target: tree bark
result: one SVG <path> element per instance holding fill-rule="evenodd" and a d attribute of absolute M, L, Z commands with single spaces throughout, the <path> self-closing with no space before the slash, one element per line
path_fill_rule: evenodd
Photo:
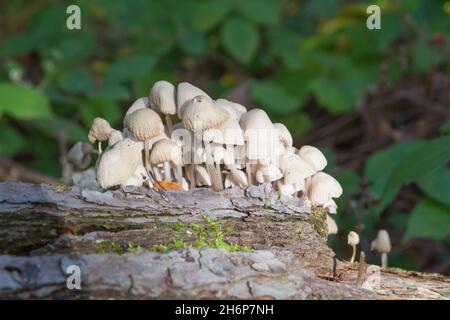
<path fill-rule="evenodd" d="M 336 260 L 333 252 L 326 244 L 326 212 L 319 208 L 311 209 L 299 199 L 280 198 L 269 184 L 242 189 L 229 189 L 219 192 L 201 188 L 194 191 L 166 191 L 162 194 L 145 188 L 131 188 L 102 192 L 69 187 L 8 182 L 0 184 L 0 298 L 107 298 L 168 299 L 172 298 L 307 299 L 449 298 L 449 278 L 394 273 L 392 269 L 381 269 L 382 286 L 372 285 L 369 291 L 356 286 L 356 265 Z M 68 265 L 80 266 L 81 272 L 81 290 L 69 290 L 66 285 Z M 401 281 L 407 281 L 409 289 L 415 284 L 422 289 L 416 292 L 401 289 Z"/>

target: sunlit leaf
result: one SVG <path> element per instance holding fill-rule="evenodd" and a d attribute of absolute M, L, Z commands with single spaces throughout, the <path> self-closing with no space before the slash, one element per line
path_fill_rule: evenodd
<path fill-rule="evenodd" d="M 50 117 L 51 113 L 49 102 L 46 96 L 39 90 L 34 88 L 16 85 L 8 82 L 0 82 L 0 112 L 3 112 L 17 119 L 22 120 Z"/>

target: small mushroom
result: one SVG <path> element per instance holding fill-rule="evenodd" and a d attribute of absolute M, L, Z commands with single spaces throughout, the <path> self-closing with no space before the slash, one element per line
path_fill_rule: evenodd
<path fill-rule="evenodd" d="M 313 206 L 332 207 L 336 206 L 332 198 L 337 198 L 341 196 L 343 191 L 338 181 L 331 176 L 323 172 L 319 172 L 313 176 L 308 184 L 307 195 Z M 335 209 L 329 212 L 334 214 Z"/>
<path fill-rule="evenodd" d="M 113 130 L 109 124 L 106 120 L 98 117 L 97 116 L 94 120 L 88 135 L 89 143 L 94 144 L 97 140 L 98 142 L 98 150 L 100 154 L 102 153 L 101 142 L 104 141 L 108 140 Z"/>
<path fill-rule="evenodd" d="M 115 144 L 114 146 L 103 153 L 99 159 L 97 167 L 97 180 L 100 186 L 105 189 L 123 184 L 127 179 L 133 175 L 139 165 L 142 165 L 142 158 L 141 154 L 142 146 L 140 142 L 129 139 L 125 139 Z"/>
<path fill-rule="evenodd" d="M 325 157 L 321 151 L 317 148 L 312 146 L 306 145 L 299 149 L 297 153 L 300 157 L 306 161 L 318 171 L 322 171 L 326 166 L 327 165 L 327 161 Z"/>
<path fill-rule="evenodd" d="M 235 187 L 244 188 L 248 186 L 248 183 L 246 174 L 241 170 L 235 170 L 237 171 L 233 174 L 230 172 L 227 173 L 224 184 L 226 188 L 230 188 Z M 240 179 L 235 179 L 236 175 L 239 175 Z M 241 182 L 243 181 L 244 183 Z"/>
<path fill-rule="evenodd" d="M 196 182 L 196 186 L 211 186 L 212 184 L 211 179 L 206 169 L 203 165 L 196 165 L 195 168 Z"/>
<path fill-rule="evenodd" d="M 187 82 L 182 82 L 178 84 L 177 91 L 177 103 L 178 111 L 177 109 L 178 118 L 182 120 L 183 116 L 184 110 L 189 102 L 195 97 L 200 95 L 205 97 L 207 99 L 212 100 L 208 95 L 208 94 L 199 88 Z"/>
<path fill-rule="evenodd" d="M 275 130 L 280 144 L 278 147 L 280 149 L 278 153 L 279 155 L 288 153 L 292 147 L 293 141 L 292 135 L 291 134 L 285 125 L 281 123 L 274 123 L 273 126 Z"/>
<path fill-rule="evenodd" d="M 174 115 L 176 113 L 175 94 L 175 88 L 170 82 L 164 81 L 157 81 L 153 86 L 151 90 L 149 95 L 150 107 L 157 112 L 165 116 L 165 120 L 168 130 L 169 135 L 171 134 L 173 125 L 172 124 L 171 115 Z"/>
<path fill-rule="evenodd" d="M 338 227 L 334 219 L 328 214 L 326 215 L 327 231 L 328 235 L 333 234 L 337 234 L 338 232 Z"/>
<path fill-rule="evenodd" d="M 130 114 L 125 117 L 124 121 L 124 125 L 130 132 L 135 138 L 143 142 L 144 148 L 144 165 L 150 174 L 150 170 L 148 166 L 149 154 L 149 145 L 148 140 L 154 137 L 161 135 L 164 131 L 164 127 L 160 118 L 158 114 L 154 111 L 148 108 L 142 108 L 144 109 L 139 109 Z"/>
<path fill-rule="evenodd" d="M 122 132 L 118 130 L 113 129 L 108 140 L 108 147 L 111 147 L 118 142 L 124 139 L 124 136 Z"/>
<path fill-rule="evenodd" d="M 68 159 L 69 163 L 73 165 L 76 170 L 84 170 L 88 168 L 91 163 L 92 157 L 91 156 L 94 152 L 92 145 L 88 144 L 89 143 L 78 142 L 69 150 L 68 155 Z"/>
<path fill-rule="evenodd" d="M 246 108 L 240 104 L 224 99 L 218 99 L 214 101 L 216 105 L 223 108 L 224 109 L 230 114 L 230 118 L 234 119 L 239 122 L 241 115 L 247 112 Z"/>
<path fill-rule="evenodd" d="M 375 250 L 381 254 L 381 266 L 385 269 L 388 265 L 388 254 L 391 250 L 391 246 L 390 237 L 387 231 L 385 230 L 379 230 L 376 239 L 371 242 L 371 251 Z"/>
<path fill-rule="evenodd" d="M 140 187 L 144 184 L 148 182 L 149 177 L 147 172 L 145 168 L 141 165 L 139 165 L 136 169 L 133 175 L 126 180 L 126 181 L 122 183 L 122 187 L 127 186 L 131 186 Z M 150 186 L 153 187 L 153 185 Z"/>
<path fill-rule="evenodd" d="M 272 164 L 268 163 L 262 163 L 260 162 L 257 167 L 257 169 L 255 173 L 255 178 L 258 183 L 268 183 L 279 180 L 279 179 L 283 177 L 283 175 L 278 167 Z"/>
<path fill-rule="evenodd" d="M 296 191 L 305 191 L 306 187 L 305 188 L 306 179 L 310 177 L 316 173 L 315 169 L 305 161 L 299 156 L 295 154 L 285 154 L 280 157 L 279 163 L 279 167 L 284 176 L 284 184 L 293 185 Z"/>
<path fill-rule="evenodd" d="M 352 231 L 350 231 L 348 235 L 348 245 L 352 246 L 352 255 L 350 261 L 352 264 L 355 260 L 356 252 L 356 246 L 359 244 L 360 240 L 359 236 L 356 232 Z"/>
<path fill-rule="evenodd" d="M 154 144 L 150 156 L 150 163 L 153 165 L 163 164 L 164 169 L 165 181 L 172 181 L 171 174 L 171 164 L 173 164 L 175 168 L 175 175 L 178 183 L 182 186 L 182 151 L 180 147 L 174 142 L 167 139 L 163 139 Z"/>

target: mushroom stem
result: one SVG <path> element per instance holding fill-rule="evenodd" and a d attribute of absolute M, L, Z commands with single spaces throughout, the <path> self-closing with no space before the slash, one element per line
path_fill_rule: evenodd
<path fill-rule="evenodd" d="M 149 149 L 148 140 L 146 140 L 143 142 L 144 146 L 144 157 L 143 155 L 144 161 L 144 166 L 147 171 L 147 172 L 150 177 L 150 173 L 149 158 L 150 153 Z"/>
<path fill-rule="evenodd" d="M 182 166 L 178 165 L 175 165 L 175 176 L 177 183 L 181 186 L 182 186 L 183 180 L 183 175 Z"/>
<path fill-rule="evenodd" d="M 196 179 L 195 174 L 196 176 L 195 169 L 196 156 L 195 151 L 195 135 L 196 134 L 192 133 L 191 138 L 191 154 L 192 164 L 190 167 L 189 173 L 191 178 L 190 180 L 191 184 L 190 188 L 191 190 L 195 190 L 196 184 Z"/>
<path fill-rule="evenodd" d="M 248 182 L 249 186 L 253 185 L 252 172 L 252 168 L 250 162 L 246 162 L 246 170 Z"/>
<path fill-rule="evenodd" d="M 158 182 L 163 180 L 160 172 L 158 168 L 156 167 L 158 166 L 151 166 L 151 170 L 149 171 L 153 171 L 155 178 L 156 181 Z"/>
<path fill-rule="evenodd" d="M 164 163 L 163 161 L 164 174 L 165 180 L 171 182 L 172 180 L 171 174 L 171 170 L 169 162 L 165 161 Z"/>
<path fill-rule="evenodd" d="M 218 182 L 218 185 L 220 185 L 220 191 L 224 189 L 224 184 L 221 171 L 221 167 L 220 163 L 216 163 L 216 168 L 215 170 Z"/>
<path fill-rule="evenodd" d="M 352 263 L 354 262 L 356 254 L 356 246 L 354 245 L 352 245 L 353 250 L 352 255 L 350 261 Z"/>
<path fill-rule="evenodd" d="M 171 115 L 165 115 L 165 120 L 167 127 L 169 135 L 172 133 L 173 129 L 173 125 L 171 117 Z"/>
<path fill-rule="evenodd" d="M 388 257 L 387 253 L 381 253 L 381 265 L 384 269 L 385 268 L 388 266 Z"/>
<path fill-rule="evenodd" d="M 364 283 L 365 279 L 366 269 L 365 257 L 365 253 L 362 251 L 361 250 L 360 256 L 358 269 L 357 280 L 357 285 L 360 286 Z"/>
<path fill-rule="evenodd" d="M 206 167 L 209 177 L 210 175 L 213 190 L 215 191 L 219 191 L 223 190 L 223 184 L 220 183 L 221 177 L 219 178 L 217 168 L 213 165 L 215 164 L 206 163 Z"/>
<path fill-rule="evenodd" d="M 101 141 L 98 141 L 98 150 L 99 154 L 102 154 L 102 150 Z"/>

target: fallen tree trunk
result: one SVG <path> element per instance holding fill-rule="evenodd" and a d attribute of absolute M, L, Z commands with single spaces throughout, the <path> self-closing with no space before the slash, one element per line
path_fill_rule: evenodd
<path fill-rule="evenodd" d="M 354 265 L 343 267 L 343 262 L 337 263 L 333 252 L 326 244 L 326 213 L 318 207 L 312 210 L 299 199 L 280 198 L 268 184 L 244 189 L 230 189 L 219 193 L 204 188 L 193 192 L 175 191 L 158 192 L 139 188 L 101 192 L 68 187 L 7 182 L 0 184 L 0 284 L 0 298 L 214 298 L 335 299 L 358 298 L 366 299 L 395 298 L 395 293 L 385 294 L 359 288 L 352 279 Z M 81 267 L 82 290 L 67 290 L 66 281 L 68 276 L 66 267 L 71 264 Z M 448 288 L 449 282 L 444 278 L 428 280 Z M 448 290 L 438 290 L 439 298 L 449 297 Z M 430 295 L 430 286 L 422 296 Z"/>

